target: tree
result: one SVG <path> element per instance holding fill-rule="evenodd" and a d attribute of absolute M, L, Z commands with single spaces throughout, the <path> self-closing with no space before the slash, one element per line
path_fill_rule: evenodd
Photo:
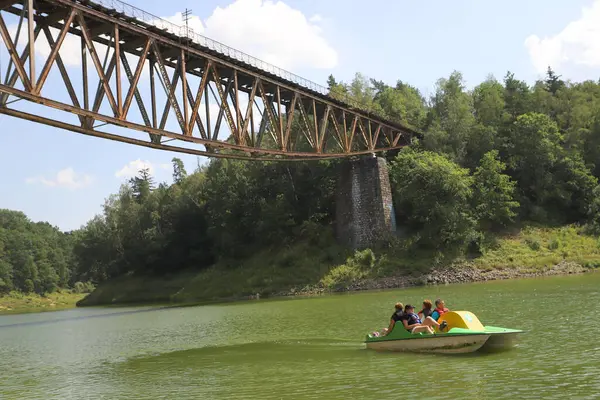
<path fill-rule="evenodd" d="M 497 226 L 505 226 L 513 221 L 516 215 L 515 210 L 519 207 L 519 203 L 514 198 L 516 182 L 512 181 L 509 176 L 503 173 L 507 166 L 499 160 L 497 150 L 492 150 L 484 155 L 479 166 L 474 174 L 474 195 L 473 199 L 474 203 L 475 214 L 480 223 L 480 227 L 485 230 Z"/>
<path fill-rule="evenodd" d="M 563 88 L 565 85 L 564 81 L 560 80 L 560 76 L 556 75 L 549 65 L 547 71 L 547 76 L 545 82 L 546 88 L 552 95 L 556 95 L 559 89 Z"/>
<path fill-rule="evenodd" d="M 150 192 L 154 187 L 154 182 L 149 170 L 147 167 L 139 170 L 138 176 L 130 179 L 129 182 L 133 191 L 134 196 L 140 203 L 149 197 Z"/>
<path fill-rule="evenodd" d="M 459 163 L 463 162 L 466 154 L 466 144 L 475 123 L 473 112 L 472 98 L 464 90 L 463 75 L 456 71 L 447 79 L 440 79 L 437 83 L 436 93 L 431 100 L 431 107 L 428 119 L 428 132 L 425 138 L 426 149 L 440 151 L 445 153 L 453 160 Z"/>
<path fill-rule="evenodd" d="M 176 184 L 180 184 L 187 176 L 187 173 L 184 165 L 181 159 L 175 157 L 175 158 L 172 159 L 173 167 L 173 180 Z"/>
<path fill-rule="evenodd" d="M 600 185 L 597 185 L 593 192 L 593 201 L 589 204 L 588 209 L 587 215 L 590 222 L 592 229 L 597 233 L 595 234 L 600 234 Z"/>
<path fill-rule="evenodd" d="M 390 175 L 399 221 L 407 226 L 416 236 L 419 245 L 440 250 L 460 247 L 465 245 L 474 233 L 475 221 L 470 205 L 472 198 L 472 180 L 467 169 L 462 168 L 444 156 L 431 152 L 417 152 L 411 149 L 403 149 L 398 155 L 391 166 Z"/>
<path fill-rule="evenodd" d="M 540 206 L 548 200 L 553 184 L 552 171 L 560 158 L 562 149 L 560 144 L 563 138 L 555 122 L 550 119 L 547 115 L 535 113 L 528 113 L 517 118 L 510 131 L 510 137 L 507 145 L 508 163 L 513 176 L 519 183 L 521 195 L 527 198 L 534 204 Z"/>
<path fill-rule="evenodd" d="M 506 104 L 504 98 L 504 87 L 495 78 L 491 77 L 473 89 L 473 107 L 477 122 L 487 127 L 498 129 L 502 126 L 502 122 L 504 111 Z"/>
<path fill-rule="evenodd" d="M 513 122 L 519 116 L 527 113 L 531 111 L 531 94 L 529 86 L 523 81 L 517 80 L 512 72 L 507 72 L 504 81 L 504 99 L 506 106 L 506 110 L 509 123 Z"/>
<path fill-rule="evenodd" d="M 337 86 L 337 82 L 332 74 L 331 73 L 328 77 L 327 81 L 328 89 L 332 90 L 331 89 Z"/>
<path fill-rule="evenodd" d="M 375 101 L 384 112 L 388 116 L 398 121 L 402 121 L 418 129 L 423 129 L 426 120 L 427 110 L 424 99 L 416 88 L 405 84 L 399 81 L 395 89 L 393 88 L 379 84 L 380 89 L 375 97 Z"/>

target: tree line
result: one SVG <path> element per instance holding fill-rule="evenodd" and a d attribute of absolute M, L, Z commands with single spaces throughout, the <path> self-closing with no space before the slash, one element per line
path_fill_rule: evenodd
<path fill-rule="evenodd" d="M 383 155 L 388 159 L 397 220 L 407 231 L 403 240 L 412 248 L 429 249 L 442 253 L 485 252 L 493 235 L 526 222 L 550 225 L 578 223 L 600 233 L 600 81 L 568 82 L 549 69 L 546 78 L 529 85 L 508 72 L 501 82 L 492 77 L 468 91 L 459 72 L 437 81 L 435 93 L 427 99 L 414 87 L 399 80 L 394 86 L 358 75 L 349 83 L 338 82 L 331 76 L 328 82 L 331 96 L 351 96 L 356 103 L 376 109 L 425 133 L 422 139 L 409 148 Z M 173 184 L 157 183 L 145 169 L 106 200 L 102 212 L 77 231 L 63 233 L 45 223 L 31 223 L 21 212 L 0 211 L 0 291 L 17 290 L 43 293 L 80 282 L 97 282 L 128 273 L 170 274 L 185 268 L 203 269 L 218 263 L 223 268 L 270 246 L 292 246 L 299 240 L 314 240 L 316 252 L 325 243 L 315 239 L 330 231 L 334 217 L 336 173 L 339 160 L 299 163 L 247 162 L 215 158 L 189 175 L 180 159 L 173 158 Z"/>

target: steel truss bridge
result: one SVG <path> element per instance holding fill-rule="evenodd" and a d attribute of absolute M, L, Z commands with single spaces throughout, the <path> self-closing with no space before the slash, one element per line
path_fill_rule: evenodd
<path fill-rule="evenodd" d="M 397 122 L 345 100 L 330 96 L 327 89 L 274 66 L 116 0 L 0 0 L 0 32 L 5 50 L 9 57 L 4 79 L 0 82 L 0 113 L 87 135 L 165 150 L 215 157 L 268 160 L 301 160 L 345 157 L 397 149 L 410 143 L 417 132 Z M 40 108 L 40 112 L 30 112 L 31 103 Z M 16 21 L 16 26 L 6 24 L 8 16 Z M 28 104 L 25 110 L 19 109 L 22 104 Z"/>

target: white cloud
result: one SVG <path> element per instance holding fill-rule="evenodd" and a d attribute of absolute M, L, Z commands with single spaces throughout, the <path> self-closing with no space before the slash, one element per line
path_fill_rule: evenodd
<path fill-rule="evenodd" d="M 130 178 L 136 176 L 141 169 L 147 168 L 152 176 L 155 174 L 156 168 L 154 164 L 147 160 L 136 159 L 138 160 L 131 161 L 115 173 L 115 177 L 120 178 Z M 157 167 L 163 170 L 169 170 L 171 167 L 171 165 L 167 163 L 160 163 Z"/>
<path fill-rule="evenodd" d="M 71 189 L 76 189 L 83 188 L 90 185 L 92 182 L 92 177 L 85 174 L 78 174 L 70 167 L 69 167 L 59 171 L 54 178 L 49 179 L 42 176 L 27 178 L 26 181 L 29 184 L 34 184 L 39 183 L 51 187 L 63 187 Z"/>
<path fill-rule="evenodd" d="M 533 64 L 537 71 L 545 72 L 548 66 L 558 70 L 566 64 L 574 64 L 592 67 L 600 67 L 600 0 L 595 0 L 591 7 L 584 7 L 580 19 L 571 22 L 559 33 L 553 36 L 541 38 L 536 35 L 529 36 L 524 42 L 529 52 Z"/>
<path fill-rule="evenodd" d="M 225 8 L 217 7 L 204 23 L 196 17 L 191 18 L 188 25 L 196 32 L 272 64 L 285 69 L 292 69 L 305 67 L 320 68 L 332 68 L 338 64 L 338 54 L 324 38 L 319 24 L 323 20 L 319 14 L 308 18 L 300 11 L 293 8 L 281 1 L 263 0 L 236 0 Z M 181 26 L 181 12 L 171 17 L 164 18 Z"/>
<path fill-rule="evenodd" d="M 338 54 L 322 35 L 321 25 L 324 18 L 318 14 L 308 17 L 298 10 L 293 8 L 281 1 L 265 0 L 236 0 L 225 8 L 217 7 L 204 22 L 197 16 L 190 16 L 188 23 L 189 29 L 279 67 L 286 69 L 292 69 L 305 67 L 320 68 L 332 68 L 338 64 Z M 74 67 L 80 65 L 80 41 L 78 37 L 69 34 L 65 38 L 60 51 L 61 57 L 66 65 Z M 181 11 L 171 16 L 161 18 L 179 26 L 175 28 L 160 21 L 152 21 L 159 27 L 166 28 L 174 34 L 186 35 Z M 46 58 L 51 51 L 44 34 L 41 32 L 35 44 L 37 53 Z M 106 47 L 95 43 L 96 50 L 101 61 L 105 55 Z M 17 24 L 9 25 L 9 30 L 13 40 L 16 32 Z M 26 33 L 23 29 L 19 46 L 21 50 L 24 46 Z M 127 55 L 133 69 L 137 63 L 137 57 Z M 50 28 L 56 41 L 59 32 L 56 28 Z M 89 66 L 93 67 L 90 59 Z"/>
<path fill-rule="evenodd" d="M 131 161 L 115 173 L 116 178 L 130 178 L 136 176 L 140 170 L 147 168 L 152 176 L 154 173 L 154 167 L 152 163 L 148 161 L 144 161 L 140 159 L 136 159 L 138 160 Z"/>

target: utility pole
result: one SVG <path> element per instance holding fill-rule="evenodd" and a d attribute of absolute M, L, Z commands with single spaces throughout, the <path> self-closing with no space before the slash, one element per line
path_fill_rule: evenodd
<path fill-rule="evenodd" d="M 182 18 L 185 23 L 186 31 L 186 38 L 189 38 L 189 29 L 188 22 L 190 18 L 192 11 L 193 10 L 189 10 L 186 8 L 184 12 L 182 14 Z"/>

